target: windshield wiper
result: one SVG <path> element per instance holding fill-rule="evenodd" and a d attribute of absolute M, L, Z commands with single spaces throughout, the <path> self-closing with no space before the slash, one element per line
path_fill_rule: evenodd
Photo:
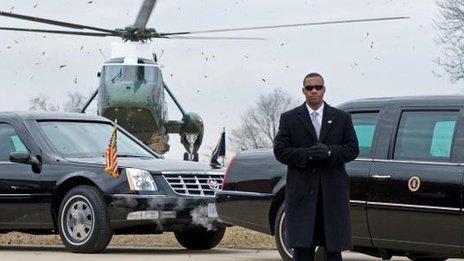
<path fill-rule="evenodd" d="M 112 83 L 115 83 L 116 80 L 120 78 L 122 74 L 122 70 L 120 70 L 120 72 L 115 76 L 111 79 Z"/>
<path fill-rule="evenodd" d="M 150 155 L 144 155 L 128 154 L 117 154 L 117 157 L 123 158 L 136 157 L 150 157 Z M 104 154 L 102 154 L 102 157 L 106 157 L 106 155 Z"/>

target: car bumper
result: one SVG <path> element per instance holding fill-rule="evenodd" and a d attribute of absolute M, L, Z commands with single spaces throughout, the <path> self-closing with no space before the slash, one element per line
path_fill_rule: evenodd
<path fill-rule="evenodd" d="M 216 204 L 219 217 L 224 222 L 268 234 L 271 234 L 270 221 L 270 212 L 275 196 L 274 194 L 239 191 L 234 191 L 225 190 L 216 192 Z"/>
<path fill-rule="evenodd" d="M 201 197 L 197 196 L 193 197 L 168 196 L 164 195 L 145 195 L 123 194 L 111 194 L 105 196 L 109 216 L 111 221 L 111 225 L 116 234 L 125 234 L 131 233 L 135 234 L 154 233 L 159 233 L 167 231 L 173 231 L 182 230 L 194 226 L 199 225 L 207 227 L 212 226 L 225 226 L 211 210 L 215 208 L 215 197 Z"/>

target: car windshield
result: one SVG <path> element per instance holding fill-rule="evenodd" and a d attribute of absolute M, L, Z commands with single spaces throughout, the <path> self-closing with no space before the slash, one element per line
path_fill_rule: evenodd
<path fill-rule="evenodd" d="M 40 127 L 54 147 L 66 158 L 95 157 L 103 157 L 106 150 L 109 144 L 112 133 L 113 126 L 109 124 L 97 122 L 45 121 L 38 122 Z M 125 134 L 118 130 L 117 133 L 117 155 L 120 157 L 146 157 L 155 158 L 155 156 Z"/>
<path fill-rule="evenodd" d="M 142 65 L 135 65 L 137 66 L 129 65 L 105 65 L 102 72 L 103 78 L 106 82 L 116 83 L 124 81 L 140 81 L 147 84 L 154 84 L 158 82 L 159 72 L 159 68 L 155 66 L 147 65 L 148 66 Z"/>

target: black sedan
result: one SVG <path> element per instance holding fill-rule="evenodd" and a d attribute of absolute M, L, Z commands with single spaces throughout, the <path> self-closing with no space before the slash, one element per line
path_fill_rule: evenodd
<path fill-rule="evenodd" d="M 357 100 L 341 104 L 340 108 L 350 113 L 359 142 L 360 154 L 356 160 L 345 165 L 350 178 L 351 188 L 350 194 L 352 229 L 352 239 L 355 251 L 388 259 L 395 255 L 403 255 L 413 260 L 444 260 L 451 257 L 464 257 L 464 213 L 463 209 L 464 199 L 464 96 L 418 96 L 412 97 L 378 98 Z M 217 194 L 217 202 L 219 217 L 226 222 L 248 228 L 275 236 L 277 247 L 284 260 L 291 260 L 292 250 L 285 245 L 285 211 L 284 207 L 286 178 L 286 167 L 275 160 L 272 150 L 264 150 L 243 151 L 229 164 L 222 191 Z"/>
<path fill-rule="evenodd" d="M 177 161 L 164 159 L 123 129 L 117 128 L 117 157 L 120 175 L 116 177 L 105 173 L 105 151 L 112 135 L 113 123 L 103 117 L 81 114 L 0 113 L 0 209 L 0 233 L 19 231 L 35 234 L 48 234 L 59 233 L 65 246 L 72 251 L 85 253 L 99 252 L 105 249 L 114 234 L 138 234 L 161 233 L 165 231 L 173 231 L 180 244 L 189 249 L 208 249 L 216 246 L 222 240 L 226 226 L 217 219 L 214 195 L 223 178 L 222 170 L 212 170 L 209 166 L 194 162 Z"/>

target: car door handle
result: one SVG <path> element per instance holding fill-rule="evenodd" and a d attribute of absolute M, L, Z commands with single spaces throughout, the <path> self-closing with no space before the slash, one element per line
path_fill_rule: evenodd
<path fill-rule="evenodd" d="M 383 180 L 390 179 L 391 179 L 391 175 L 372 175 L 372 178 L 377 179 Z"/>

